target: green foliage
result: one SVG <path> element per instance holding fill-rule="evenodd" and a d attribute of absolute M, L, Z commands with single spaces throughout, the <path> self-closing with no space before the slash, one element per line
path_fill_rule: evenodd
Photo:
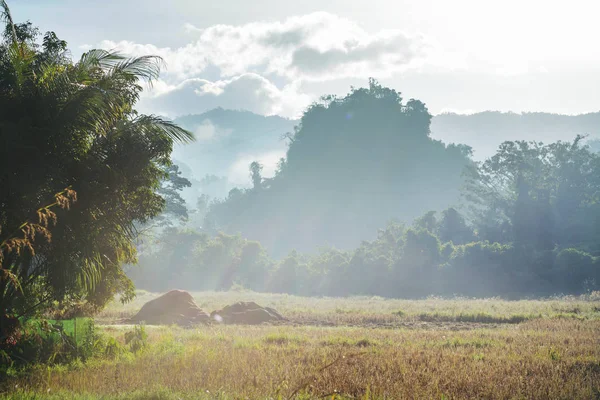
<path fill-rule="evenodd" d="M 145 349 L 148 345 L 147 341 L 148 335 L 144 325 L 135 325 L 133 330 L 125 333 L 125 342 L 129 347 L 130 351 L 133 353 L 137 353 Z"/>
<path fill-rule="evenodd" d="M 177 219 L 182 222 L 188 221 L 188 210 L 186 206 L 185 200 L 181 197 L 180 193 L 183 189 L 191 186 L 191 182 L 187 179 L 183 177 L 178 165 L 173 165 L 164 166 L 164 172 L 166 177 L 157 191 L 157 193 L 161 195 L 165 201 L 165 205 L 164 212 L 152 222 L 159 226 L 163 226 L 171 227 L 173 224 L 173 219 Z"/>
<path fill-rule="evenodd" d="M 0 45 L 0 185 L 3 189 L 0 193 L 0 317 L 24 316 L 47 310 L 57 303 L 86 304 L 90 311 L 100 308 L 118 292 L 124 293 L 123 300 L 133 297 L 133 285 L 121 268 L 123 263 L 136 263 L 136 227 L 161 213 L 165 204 L 160 184 L 170 173 L 172 183 L 183 184 L 169 163 L 174 142 L 185 142 L 193 139 L 190 133 L 159 117 L 139 114 L 133 109 L 145 83 L 150 83 L 158 77 L 162 61 L 154 56 L 127 58 L 117 53 L 100 50 L 87 51 L 77 62 L 72 62 L 66 51 L 66 43 L 51 32 L 45 33 L 41 47 L 37 42 L 40 32 L 30 23 L 14 24 L 6 6 L 3 15 L 7 23 Z M 0 323 L 0 344 L 11 333 Z"/>
<path fill-rule="evenodd" d="M 321 248 L 316 254 L 308 255 L 293 251 L 281 260 L 272 260 L 259 243 L 221 233 L 212 238 L 202 234 L 174 230 L 164 239 L 164 243 L 177 243 L 175 248 L 165 246 L 164 251 L 153 252 L 152 259 L 141 258 L 145 265 L 151 269 L 140 274 L 130 274 L 140 287 L 163 291 L 175 286 L 189 290 L 208 289 L 230 289 L 240 287 L 252 290 L 315 296 L 372 295 L 401 298 L 417 298 L 432 295 L 452 296 L 457 294 L 477 297 L 500 296 L 517 298 L 534 294 L 547 296 L 559 293 L 578 293 L 595 291 L 600 280 L 599 259 L 581 250 L 569 249 L 551 251 L 531 249 L 509 243 L 491 243 L 487 241 L 474 241 L 464 244 L 458 244 L 466 238 L 476 238 L 475 234 L 458 211 L 452 208 L 441 213 L 441 219 L 434 212 L 416 220 L 411 228 L 393 222 L 379 232 L 375 241 L 365 241 L 354 250 L 346 251 L 328 247 Z M 161 276 L 160 282 L 153 280 L 150 286 L 145 279 L 149 276 Z M 169 262 L 173 249 L 179 261 Z M 477 316 L 474 322 L 483 322 L 486 316 Z M 446 239 L 454 239 L 443 243 L 439 238 L 444 234 Z"/>
<path fill-rule="evenodd" d="M 93 320 L 89 318 L 75 318 L 77 319 L 56 321 L 43 319 L 32 319 L 24 321 L 4 342 L 0 354 L 3 359 L 0 369 L 0 378 L 10 370 L 19 372 L 25 370 L 26 367 L 36 364 L 70 363 L 76 360 L 86 360 L 97 354 L 101 347 L 101 336 L 96 332 Z"/>
<path fill-rule="evenodd" d="M 117 358 L 125 352 L 125 348 L 113 337 L 108 337 L 105 348 L 103 356 L 109 359 L 113 359 Z"/>
<path fill-rule="evenodd" d="M 523 322 L 533 318 L 532 316 L 520 315 L 498 316 L 487 313 L 479 312 L 481 313 L 461 313 L 452 315 L 434 312 L 436 313 L 422 313 L 417 315 L 417 318 L 422 321 L 433 322 L 460 322 L 483 323 L 506 323 L 515 324 Z"/>
<path fill-rule="evenodd" d="M 263 179 L 259 162 L 250 165 L 253 189 L 233 189 L 225 200 L 211 203 L 204 224 L 213 236 L 196 240 L 192 257 L 177 263 L 162 262 L 170 285 L 198 289 L 229 289 L 235 283 L 250 289 L 309 295 L 377 295 L 397 297 L 420 297 L 433 294 L 450 295 L 521 297 L 530 294 L 580 293 L 597 289 L 600 234 L 600 157 L 583 144 L 581 135 L 570 142 L 543 143 L 520 141 L 502 143 L 494 156 L 481 163 L 472 163 L 468 146 L 444 145 L 429 138 L 430 114 L 419 100 L 404 102 L 399 93 L 370 80 L 368 88 L 353 89 L 346 97 L 327 96 L 307 109 L 290 140 L 289 149 L 274 178 Z M 466 208 L 448 207 L 448 193 L 456 193 L 461 183 L 466 183 L 463 192 Z M 376 229 L 394 218 L 415 219 L 411 227 L 394 222 L 381 231 Z M 176 254 L 187 255 L 191 247 L 186 244 Z M 261 244 L 279 259 L 271 261 Z M 363 241 L 371 232 L 378 232 L 373 240 Z M 220 229 L 225 232 L 242 232 L 236 236 L 216 232 Z M 246 242 L 242 237 L 257 238 L 261 242 Z M 186 271 L 170 275 L 169 270 Z"/>
<path fill-rule="evenodd" d="M 563 248 L 574 247 L 595 254 L 600 251 L 598 237 L 600 225 L 600 157 L 581 144 L 583 137 L 579 136 L 572 142 L 558 142 L 545 145 L 541 143 L 520 141 L 503 143 L 493 157 L 468 170 L 468 184 L 465 192 L 466 198 L 472 203 L 471 216 L 480 239 L 501 242 L 513 242 L 516 247 L 540 250 L 552 250 L 556 247 Z"/>
<path fill-rule="evenodd" d="M 556 286 L 560 287 L 565 292 L 576 292 L 583 288 L 586 280 L 590 290 L 597 289 L 596 284 L 600 282 L 600 257 L 593 257 L 589 254 L 577 249 L 570 248 L 562 250 L 557 254 L 553 270 L 551 272 L 551 278 Z"/>
<path fill-rule="evenodd" d="M 235 284 L 254 290 L 260 291 L 266 289 L 268 272 L 272 267 L 273 262 L 259 243 L 243 239 L 238 235 L 219 234 L 211 238 L 205 234 L 190 230 L 170 228 L 163 231 L 157 239 L 149 243 L 152 246 L 146 246 L 140 257 L 141 268 L 133 266 L 128 269 L 128 274 L 139 287 L 154 291 L 164 291 L 176 287 L 192 290 L 205 289 L 230 289 Z"/>

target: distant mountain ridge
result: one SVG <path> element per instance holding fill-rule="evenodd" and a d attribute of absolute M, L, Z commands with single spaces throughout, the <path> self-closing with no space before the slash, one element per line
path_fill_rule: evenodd
<path fill-rule="evenodd" d="M 264 176 L 272 175 L 280 157 L 284 157 L 288 142 L 283 138 L 288 133 L 293 132 L 294 126 L 298 121 L 288 119 L 278 116 L 262 116 L 248 111 L 217 108 L 201 114 L 181 116 L 173 121 L 179 125 L 195 133 L 197 140 L 190 144 L 177 146 L 173 153 L 173 158 L 187 178 L 192 180 L 193 187 L 184 191 L 184 196 L 191 205 L 195 204 L 195 199 L 202 193 L 206 193 L 213 197 L 224 197 L 231 188 L 249 184 L 248 167 L 251 162 L 257 160 L 264 164 Z M 207 174 L 227 178 L 209 188 L 200 186 L 200 182 Z"/>
<path fill-rule="evenodd" d="M 578 115 L 566 115 L 538 112 L 516 113 L 506 112 L 487 111 L 468 115 L 449 113 L 433 116 L 431 127 L 432 137 L 447 142 L 461 143 L 471 146 L 474 150 L 474 157 L 479 160 L 487 158 L 494 154 L 500 143 L 509 140 L 541 141 L 547 143 L 558 141 L 569 141 L 574 139 L 577 134 L 588 135 L 590 139 L 600 139 L 600 112 L 582 114 Z"/>
<path fill-rule="evenodd" d="M 195 185 L 184 193 L 191 206 L 200 193 L 208 191 L 206 187 L 200 188 L 199 183 L 207 174 L 227 178 L 209 191 L 212 197 L 224 197 L 231 188 L 249 185 L 248 166 L 253 160 L 259 160 L 265 165 L 264 176 L 269 177 L 273 172 L 280 157 L 284 157 L 287 147 L 286 134 L 292 132 L 299 121 L 278 116 L 263 116 L 248 111 L 217 108 L 201 114 L 180 116 L 173 121 L 196 134 L 197 142 L 184 146 L 179 146 L 175 149 L 173 157 L 187 177 L 192 179 Z M 510 113 L 487 111 L 468 115 L 451 113 L 441 114 L 433 117 L 431 125 L 431 136 L 446 143 L 466 144 L 474 149 L 474 159 L 481 160 L 494 154 L 500 143 L 507 140 L 529 140 L 552 142 L 559 140 L 570 141 L 578 134 L 588 134 L 591 140 L 600 138 L 600 112 L 572 116 L 547 113 Z"/>
<path fill-rule="evenodd" d="M 244 110 L 229 110 L 221 108 L 217 108 L 201 114 L 196 114 L 181 116 L 175 119 L 176 123 L 187 129 L 194 131 L 204 124 L 208 121 L 222 129 L 231 131 L 231 135 L 224 135 L 222 143 L 237 146 L 243 143 L 253 146 L 264 144 L 270 147 L 273 145 L 273 140 L 282 139 L 282 135 L 288 130 L 293 130 L 293 126 L 297 121 L 278 116 L 264 116 Z"/>

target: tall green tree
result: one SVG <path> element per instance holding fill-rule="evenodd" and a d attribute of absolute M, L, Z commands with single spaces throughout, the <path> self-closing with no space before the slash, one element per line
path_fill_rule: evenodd
<path fill-rule="evenodd" d="M 165 201 L 158 192 L 161 180 L 166 178 L 174 141 L 186 142 L 194 139 L 190 133 L 159 117 L 137 113 L 134 108 L 146 81 L 150 83 L 158 76 L 162 62 L 160 58 L 152 56 L 128 58 L 117 53 L 100 50 L 87 51 L 76 63 L 70 60 L 65 43 L 49 31 L 38 44 L 39 32 L 31 23 L 15 24 L 6 3 L 2 0 L 1 18 L 7 24 L 0 43 L 0 237 L 1 244 L 0 314 L 23 315 L 44 307 L 54 300 L 84 302 L 91 307 L 100 307 L 118 291 L 125 293 L 125 298 L 132 296 L 132 284 L 122 271 L 122 264 L 136 262 L 136 227 L 163 211 Z M 63 207 L 43 207 L 54 202 Z"/>
<path fill-rule="evenodd" d="M 162 183 L 161 186 L 157 192 L 164 198 L 166 203 L 163 214 L 157 218 L 160 226 L 172 226 L 175 219 L 183 223 L 188 222 L 188 209 L 185 201 L 181 195 L 181 191 L 185 188 L 191 187 L 191 182 L 182 175 L 178 165 L 173 164 L 165 167 L 164 171 L 167 177 Z"/>

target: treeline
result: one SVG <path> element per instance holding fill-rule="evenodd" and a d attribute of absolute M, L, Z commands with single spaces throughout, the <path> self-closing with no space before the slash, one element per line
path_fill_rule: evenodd
<path fill-rule="evenodd" d="M 158 241 L 154 252 L 141 255 L 140 266 L 130 267 L 128 274 L 139 288 L 155 291 L 164 291 L 174 288 L 190 290 L 226 290 L 241 286 L 249 290 L 312 296 L 374 295 L 398 298 L 416 298 L 430 295 L 501 296 L 511 298 L 562 293 L 577 294 L 596 289 L 600 278 L 600 259 L 576 248 L 556 249 L 545 252 L 529 251 L 516 245 L 477 241 L 477 236 L 455 209 L 449 209 L 437 216 L 430 212 L 409 227 L 394 222 L 378 232 L 377 239 L 363 243 L 355 250 L 343 251 L 332 248 L 323 248 L 314 255 L 306 255 L 293 251 L 280 261 L 270 258 L 260 243 L 244 239 L 238 235 L 219 234 L 213 237 L 203 233 L 172 228 Z"/>
<path fill-rule="evenodd" d="M 143 268 L 132 267 L 128 273 L 140 288 L 161 291 L 176 287 L 192 290 L 211 289 L 226 290 L 237 284 L 253 290 L 311 295 L 352 295 L 365 294 L 395 297 L 419 297 L 434 294 L 480 296 L 500 295 L 516 297 L 595 290 L 600 282 L 600 155 L 578 135 L 570 142 L 505 141 L 493 156 L 482 162 L 472 161 L 468 145 L 447 145 L 429 138 L 430 116 L 424 104 L 414 99 L 404 103 L 400 94 L 371 80 L 368 88 L 354 89 L 344 98 L 327 97 L 307 110 L 292 137 L 287 155 L 274 178 L 264 180 L 260 163 L 249 165 L 253 188 L 232 190 L 227 198 L 204 207 L 206 217 L 201 231 L 166 227 L 156 240 L 145 242 L 140 261 Z M 171 185 L 175 189 L 178 173 L 175 167 Z M 411 225 L 388 221 L 414 221 Z"/>
<path fill-rule="evenodd" d="M 260 243 L 234 235 L 220 233 L 213 237 L 205 233 L 169 228 L 144 251 L 140 261 L 144 268 L 133 267 L 128 273 L 140 288 L 161 291 L 176 287 L 192 290 L 211 289 L 226 290 L 237 284 L 256 291 L 282 292 L 306 295 L 376 295 L 394 297 L 420 297 L 430 295 L 504 296 L 516 297 L 562 293 L 577 293 L 597 289 L 600 282 L 600 157 L 581 143 L 581 136 L 571 142 L 558 142 L 547 145 L 524 142 L 505 142 L 493 157 L 466 170 L 463 196 L 467 205 L 462 212 L 451 207 L 440 213 L 428 212 L 408 226 L 396 222 L 379 231 L 375 240 L 362 242 L 356 249 L 345 251 L 326 246 L 311 256 L 293 251 L 280 260 L 271 259 Z"/>

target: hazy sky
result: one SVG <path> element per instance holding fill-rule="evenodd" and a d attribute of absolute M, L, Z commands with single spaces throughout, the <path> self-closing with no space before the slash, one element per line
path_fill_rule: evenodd
<path fill-rule="evenodd" d="M 544 111 L 574 114 L 600 110 L 600 25 L 597 21 L 600 3 L 593 0 L 552 1 L 530 0 L 305 0 L 292 2 L 281 0 L 143 0 L 7 0 L 16 21 L 31 20 L 43 30 L 53 30 L 68 42 L 75 56 L 92 47 L 118 48 L 134 54 L 159 54 L 165 58 L 169 68 L 142 101 L 141 110 L 172 116 L 202 112 L 217 106 L 248 109 L 258 113 L 297 116 L 307 104 L 325 94 L 345 94 L 351 86 L 365 85 L 371 76 L 411 97 L 424 101 L 433 113 L 448 111 L 466 112 L 486 110 L 517 111 Z"/>

